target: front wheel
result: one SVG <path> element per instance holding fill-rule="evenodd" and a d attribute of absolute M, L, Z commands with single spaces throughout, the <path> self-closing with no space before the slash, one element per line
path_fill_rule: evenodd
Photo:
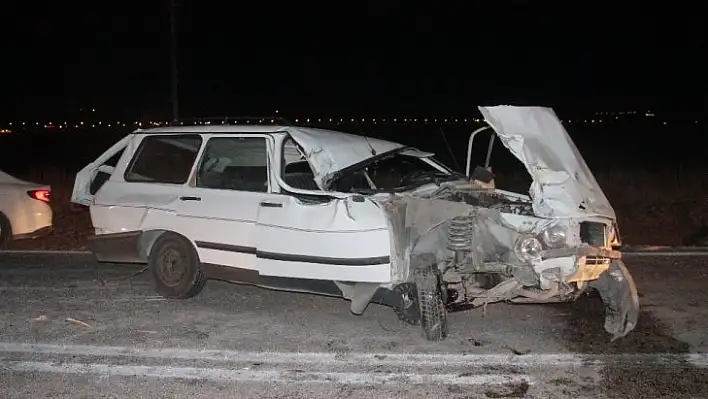
<path fill-rule="evenodd" d="M 399 304 L 394 305 L 393 309 L 398 319 L 410 325 L 416 326 L 420 325 L 420 312 L 418 302 L 418 295 L 417 288 L 415 283 L 408 282 L 400 284 L 394 287 L 393 291 L 399 295 L 400 300 Z"/>
<path fill-rule="evenodd" d="M 166 298 L 175 298 L 182 299 L 192 297 L 198 294 L 205 285 L 206 279 L 201 269 L 197 252 L 189 240 L 175 233 L 165 232 L 157 239 L 150 252 L 149 265 L 157 293 Z"/>
<path fill-rule="evenodd" d="M 447 316 L 443 295 L 440 284 L 439 275 L 436 270 L 437 268 L 435 264 L 430 264 L 426 266 L 420 266 L 415 269 L 415 279 L 417 292 L 421 326 L 426 339 L 432 341 L 443 341 L 448 335 Z"/>

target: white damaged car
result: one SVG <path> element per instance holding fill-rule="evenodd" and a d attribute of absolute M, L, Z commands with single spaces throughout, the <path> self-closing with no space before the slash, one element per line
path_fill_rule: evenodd
<path fill-rule="evenodd" d="M 605 305 L 605 329 L 616 339 L 635 329 L 639 313 L 638 295 L 633 280 L 621 259 L 619 236 L 614 211 L 562 124 L 550 108 L 499 106 L 479 108 L 488 125 L 506 148 L 524 164 L 532 179 L 529 196 L 496 189 L 489 169 L 480 166 L 470 171 L 472 147 L 477 131 L 470 136 L 466 175 L 456 173 L 433 159 L 431 154 L 397 143 L 327 130 L 289 126 L 238 125 L 206 125 L 163 127 L 136 131 L 122 139 L 77 174 L 71 201 L 90 207 L 95 233 L 89 246 L 99 261 L 148 263 L 157 292 L 167 298 L 185 298 L 198 294 L 209 278 L 278 289 L 338 296 L 350 300 L 352 313 L 362 314 L 370 302 L 391 306 L 402 321 L 421 326 L 426 338 L 439 341 L 447 336 L 447 312 L 499 302 L 540 303 L 573 301 L 591 287 L 598 291 Z"/>

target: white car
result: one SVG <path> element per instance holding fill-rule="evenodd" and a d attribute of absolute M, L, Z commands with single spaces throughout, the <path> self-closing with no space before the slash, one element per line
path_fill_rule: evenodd
<path fill-rule="evenodd" d="M 606 306 L 605 329 L 617 339 L 635 328 L 639 311 L 637 290 L 621 258 L 615 213 L 555 113 L 548 108 L 500 106 L 478 108 L 503 145 L 525 165 L 533 180 L 529 196 L 495 189 L 491 171 L 480 166 L 470 172 L 470 156 L 466 176 L 455 172 L 431 158 L 433 154 L 388 141 L 327 130 L 289 126 L 209 125 L 165 127 L 136 131 L 121 140 L 77 174 L 71 201 L 89 206 L 96 235 L 89 245 L 99 261 L 148 263 L 158 293 L 171 299 L 196 295 L 210 278 L 271 288 L 339 296 L 351 300 L 350 311 L 360 315 L 371 302 L 389 305 L 403 321 L 422 326 L 426 339 L 441 340 L 447 335 L 446 312 L 496 302 L 540 303 L 572 301 L 590 287 L 598 290 Z M 471 134 L 469 154 L 476 135 L 478 131 Z"/>
<path fill-rule="evenodd" d="M 5 249 L 12 239 L 30 238 L 42 236 L 50 232 L 52 228 L 53 213 L 49 204 L 51 200 L 51 186 L 39 184 L 21 180 L 0 170 L 0 249 Z"/>

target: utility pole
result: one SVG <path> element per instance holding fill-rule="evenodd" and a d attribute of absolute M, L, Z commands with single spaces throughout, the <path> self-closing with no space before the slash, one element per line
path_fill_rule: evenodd
<path fill-rule="evenodd" d="M 176 8 L 177 7 L 176 0 L 170 0 L 170 31 L 171 49 L 170 53 L 171 71 L 171 93 L 172 117 L 174 122 L 178 121 L 179 117 L 178 90 L 178 79 L 177 56 L 177 31 Z"/>

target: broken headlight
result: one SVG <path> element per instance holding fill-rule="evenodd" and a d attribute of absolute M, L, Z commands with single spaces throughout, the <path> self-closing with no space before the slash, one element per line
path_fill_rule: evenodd
<path fill-rule="evenodd" d="M 567 234 L 565 228 L 562 226 L 554 226 L 544 230 L 541 234 L 541 238 L 546 245 L 550 248 L 558 248 L 564 246 L 566 242 L 567 238 Z"/>
<path fill-rule="evenodd" d="M 540 260 L 543 249 L 541 242 L 537 238 L 530 236 L 521 236 L 517 241 L 514 247 L 514 251 L 517 258 L 525 262 L 530 262 L 536 260 Z"/>

